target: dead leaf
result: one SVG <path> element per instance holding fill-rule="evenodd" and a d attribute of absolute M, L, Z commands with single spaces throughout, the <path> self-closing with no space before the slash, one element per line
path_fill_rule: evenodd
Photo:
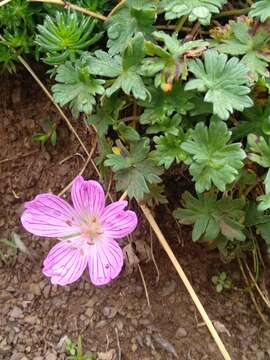
<path fill-rule="evenodd" d="M 142 240 L 138 240 L 134 241 L 136 252 L 141 262 L 142 261 L 146 261 L 146 262 L 150 260 L 151 258 L 151 250 L 149 246 L 146 242 L 147 241 Z"/>
<path fill-rule="evenodd" d="M 174 357 L 178 359 L 178 354 L 177 354 L 175 349 L 174 346 L 160 335 L 153 335 L 152 337 L 157 344 L 162 348 L 169 353 L 173 354 Z"/>
<path fill-rule="evenodd" d="M 96 355 L 98 355 L 98 360 L 115 360 L 117 359 L 117 355 L 115 350 L 114 349 L 110 349 L 109 351 L 104 352 L 100 352 Z"/>
<path fill-rule="evenodd" d="M 140 261 L 139 260 L 132 245 L 132 243 L 128 243 L 123 249 L 124 258 L 126 266 L 126 270 L 130 273 L 134 271 L 134 270 L 138 265 Z"/>
<path fill-rule="evenodd" d="M 213 324 L 218 332 L 220 333 L 224 333 L 228 335 L 230 338 L 231 336 L 231 335 L 229 331 L 225 326 L 225 325 L 218 321 L 213 321 Z"/>

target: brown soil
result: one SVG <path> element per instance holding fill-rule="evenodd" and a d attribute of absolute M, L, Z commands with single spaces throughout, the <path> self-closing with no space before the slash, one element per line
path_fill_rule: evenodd
<path fill-rule="evenodd" d="M 33 259 L 20 252 L 8 265 L 0 263 L 0 360 L 40 360 L 67 359 L 61 341 L 66 335 L 74 340 L 82 334 L 85 350 L 108 353 L 106 359 L 138 360 L 157 359 L 175 359 L 174 348 L 180 360 L 218 360 L 222 358 L 169 260 L 155 239 L 154 252 L 160 272 L 160 281 L 156 284 L 156 274 L 152 260 L 141 264 L 147 287 L 152 308 L 152 313 L 148 307 L 139 271 L 128 274 L 124 271 L 120 277 L 111 284 L 102 288 L 96 288 L 88 282 L 87 273 L 81 280 L 70 286 L 62 287 L 51 286 L 50 281 L 41 274 L 41 262 L 55 241 L 31 236 L 21 227 L 19 218 L 23 203 L 42 191 L 57 193 L 67 185 L 83 166 L 82 151 L 76 140 L 61 121 L 52 104 L 48 101 L 29 75 L 21 73 L 2 82 L 0 132 L 0 238 L 7 238 L 12 230 L 17 232 L 31 251 Z M 238 268 L 232 264 L 226 266 L 221 263 L 217 253 L 208 251 L 196 244 L 192 243 L 188 231 L 182 234 L 183 244 L 179 244 L 176 234 L 177 230 L 166 208 L 161 208 L 157 215 L 162 228 L 206 309 L 211 319 L 224 325 L 221 335 L 233 360 L 259 360 L 270 359 L 270 331 L 260 320 L 247 295 L 240 291 L 229 290 L 217 295 L 210 278 L 220 271 L 226 271 L 232 279 L 235 286 L 242 286 Z M 40 130 L 40 119 L 47 115 L 59 124 L 57 146 L 46 145 L 43 149 L 31 136 Z M 83 123 L 74 121 L 74 125 L 91 149 L 91 137 Z M 142 222 L 135 234 L 135 239 L 149 239 L 148 227 Z M 88 166 L 84 177 L 96 178 L 92 168 Z M 109 356 L 109 349 L 115 349 L 116 357 Z M 161 336 L 162 348 L 157 344 Z M 2 251 L 11 252 L 3 247 Z"/>

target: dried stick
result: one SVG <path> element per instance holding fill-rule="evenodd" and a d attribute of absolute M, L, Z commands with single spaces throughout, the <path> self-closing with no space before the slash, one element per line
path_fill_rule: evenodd
<path fill-rule="evenodd" d="M 169 257 L 185 286 L 192 299 L 201 315 L 208 328 L 208 329 L 215 341 L 222 355 L 225 360 L 232 360 L 217 332 L 207 314 L 205 310 L 188 279 L 165 238 L 155 220 L 151 212 L 147 206 L 143 204 L 139 204 L 141 209 L 156 235 L 162 246 L 165 251 Z"/>
<path fill-rule="evenodd" d="M 54 4 L 64 6 L 65 8 L 69 8 L 80 12 L 85 14 L 91 17 L 93 17 L 99 20 L 104 21 L 106 20 L 106 17 L 100 14 L 98 14 L 87 9 L 81 7 L 72 3 L 64 1 L 65 0 L 28 0 L 28 2 L 40 2 Z M 8 0 L 3 0 L 6 1 Z"/>
<path fill-rule="evenodd" d="M 113 15 L 117 10 L 123 6 L 126 1 L 127 0 L 121 0 L 111 11 L 107 16 L 107 19 Z"/>
<path fill-rule="evenodd" d="M 151 305 L 149 295 L 147 288 L 146 282 L 141 268 L 140 264 L 138 264 L 138 267 L 140 274 L 143 284 L 145 292 L 147 303 L 150 310 L 151 312 Z"/>
<path fill-rule="evenodd" d="M 0 3 L 0 7 L 10 2 L 11 1 L 13 0 L 2 0 Z"/>
<path fill-rule="evenodd" d="M 84 165 L 78 175 L 79 176 L 81 176 L 84 172 L 86 168 L 91 160 L 93 154 L 96 148 L 97 140 L 97 139 L 95 136 L 94 143 L 92 146 L 91 150 L 87 159 L 84 164 Z M 62 196 L 65 192 L 69 190 L 73 183 L 73 179 L 58 195 L 58 196 Z"/>

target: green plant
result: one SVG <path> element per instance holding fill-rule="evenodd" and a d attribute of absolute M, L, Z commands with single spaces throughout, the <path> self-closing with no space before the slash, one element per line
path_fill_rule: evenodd
<path fill-rule="evenodd" d="M 251 91 L 248 86 L 247 69 L 236 57 L 229 58 L 224 54 L 219 54 L 213 50 L 207 50 L 204 55 L 204 63 L 199 59 L 189 61 L 189 71 L 193 73 L 196 79 L 189 80 L 184 88 L 187 90 L 192 90 L 197 89 L 198 91 L 206 93 L 204 100 L 213 104 L 213 113 L 215 114 L 225 121 L 234 110 L 243 111 L 245 107 L 250 107 L 254 104 L 247 94 Z"/>
<path fill-rule="evenodd" d="M 168 20 L 180 18 L 182 16 L 187 16 L 189 21 L 192 22 L 198 20 L 201 24 L 206 25 L 210 24 L 211 16 L 213 14 L 219 13 L 220 8 L 228 1 L 226 0 L 166 0 L 161 0 L 161 7 L 166 11 L 165 15 L 165 19 Z"/>
<path fill-rule="evenodd" d="M 231 21 L 223 33 L 224 34 L 221 38 L 219 29 L 215 29 L 212 32 L 213 37 L 218 39 L 214 44 L 216 48 L 219 52 L 234 55 L 242 55 L 241 62 L 246 65 L 253 79 L 257 80 L 259 75 L 265 76 L 269 77 L 268 64 L 270 61 L 270 27 L 262 23 L 258 26 L 255 21 L 250 20 L 250 18 L 241 17 L 236 21 Z"/>
<path fill-rule="evenodd" d="M 83 349 L 81 336 L 79 336 L 77 342 L 78 343 L 73 343 L 71 339 L 68 338 L 66 341 L 66 348 L 68 355 L 68 360 L 96 360 L 96 356 L 92 355 L 94 354 L 88 353 L 84 354 Z"/>
<path fill-rule="evenodd" d="M 36 37 L 35 41 L 46 55 L 44 62 L 50 65 L 58 65 L 63 63 L 68 60 L 75 60 L 82 52 L 84 50 L 98 41 L 102 37 L 102 32 L 92 34 L 96 24 L 96 21 L 90 18 L 72 11 L 66 12 L 56 12 L 55 17 L 47 15 L 43 25 L 38 25 L 37 28 L 39 33 Z"/>
<path fill-rule="evenodd" d="M 251 9 L 249 13 L 250 16 L 259 18 L 262 23 L 270 17 L 270 1 L 268 0 L 259 0 L 252 4 Z"/>
<path fill-rule="evenodd" d="M 46 117 L 41 120 L 41 126 L 44 131 L 45 132 L 39 133 L 37 133 L 32 136 L 33 140 L 45 143 L 50 140 L 51 143 L 54 147 L 56 144 L 57 139 L 56 124 L 54 124 L 50 118 Z"/>
<path fill-rule="evenodd" d="M 219 272 L 218 275 L 212 277 L 212 281 L 215 286 L 216 292 L 220 293 L 221 292 L 227 289 L 230 289 L 232 285 L 232 284 L 226 273 L 227 272 Z"/>

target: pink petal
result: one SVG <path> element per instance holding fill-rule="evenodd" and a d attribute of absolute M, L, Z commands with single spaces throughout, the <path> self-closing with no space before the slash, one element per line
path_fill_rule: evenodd
<path fill-rule="evenodd" d="M 43 266 L 43 274 L 51 278 L 52 284 L 65 285 L 69 284 L 79 279 L 83 273 L 87 265 L 88 257 L 88 253 L 82 248 L 73 244 L 73 242 L 67 241 L 61 241 L 52 248 L 44 261 Z"/>
<path fill-rule="evenodd" d="M 90 278 L 93 284 L 98 285 L 103 285 L 108 283 L 119 275 L 123 265 L 123 253 L 117 242 L 111 239 L 105 239 L 90 247 L 90 251 L 88 264 L 89 270 Z"/>
<path fill-rule="evenodd" d="M 72 186 L 71 195 L 75 210 L 81 214 L 100 215 L 104 209 L 105 205 L 105 198 L 104 191 L 101 185 L 96 181 L 91 180 L 85 181 L 82 176 L 77 176 L 74 180 Z"/>
<path fill-rule="evenodd" d="M 128 205 L 127 201 L 117 201 L 107 206 L 104 211 L 101 218 L 101 223 L 106 236 L 110 238 L 116 239 L 125 237 L 129 234 L 136 228 L 137 224 L 137 216 L 135 212 L 127 210 L 128 211 L 122 210 Z"/>
<path fill-rule="evenodd" d="M 50 237 L 62 237 L 71 235 L 78 232 L 78 225 L 74 209 L 65 201 L 61 198 L 52 194 L 42 194 L 35 197 L 35 199 L 26 203 L 24 211 L 21 217 L 21 221 L 24 228 L 35 235 Z"/>

